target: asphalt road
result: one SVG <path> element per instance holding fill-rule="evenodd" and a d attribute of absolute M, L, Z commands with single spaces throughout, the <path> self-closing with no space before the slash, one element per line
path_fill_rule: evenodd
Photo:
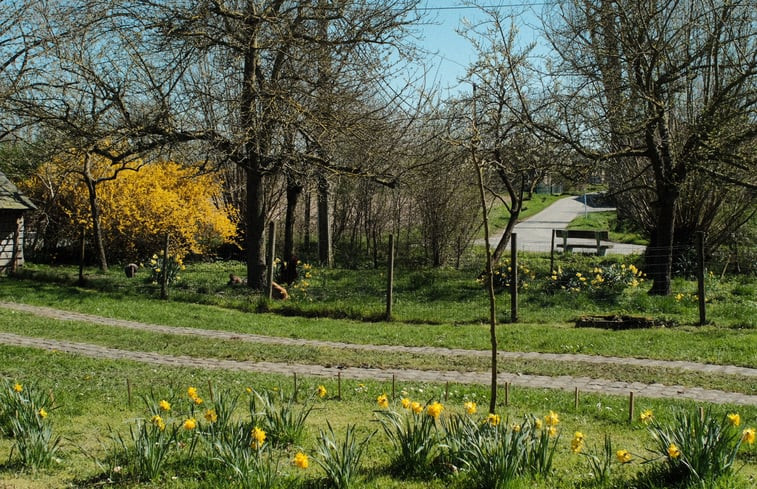
<path fill-rule="evenodd" d="M 559 200 L 539 213 L 516 225 L 514 231 L 517 235 L 517 249 L 527 251 L 550 252 L 552 229 L 565 229 L 572 220 L 588 212 L 611 211 L 615 208 L 597 206 L 589 194 L 586 206 L 583 196 L 563 198 Z M 645 247 L 640 245 L 613 243 L 607 254 L 639 254 L 644 252 Z M 502 232 L 492 236 L 489 241 L 494 248 L 501 238 Z M 479 240 L 476 244 L 483 244 L 483 240 Z M 579 243 L 583 240 L 570 240 Z M 585 240 L 586 243 L 592 243 L 592 240 Z"/>

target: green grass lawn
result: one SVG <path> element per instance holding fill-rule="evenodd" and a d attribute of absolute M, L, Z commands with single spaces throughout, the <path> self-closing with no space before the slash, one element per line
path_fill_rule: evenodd
<path fill-rule="evenodd" d="M 75 268 L 30 265 L 16 278 L 0 277 L 0 301 L 22 302 L 140 322 L 290 338 L 336 341 L 358 345 L 352 348 L 303 345 L 274 345 L 133 330 L 78 321 L 60 321 L 0 308 L 0 333 L 87 343 L 125 350 L 205 358 L 431 370 L 488 371 L 487 357 L 393 353 L 361 350 L 360 345 L 434 346 L 478 350 L 489 349 L 485 295 L 471 270 L 397 271 L 395 317 L 392 322 L 380 321 L 384 278 L 379 270 L 316 270 L 307 291 L 285 303 L 267 303 L 244 288 L 225 285 L 227 274 L 244 270 L 240 263 L 190 264 L 166 301 L 158 299 L 157 287 L 141 278 L 130 280 L 115 272 L 102 275 L 88 268 L 86 286 L 77 286 Z M 210 381 L 215 391 L 227 390 L 244 396 L 247 385 L 259 390 L 293 389 L 292 377 L 138 364 L 127 360 L 97 360 L 61 353 L 0 345 L 0 377 L 30 386 L 35 384 L 55 401 L 48 420 L 63 439 L 59 459 L 51 468 L 32 473 L 19 466 L 11 438 L 0 438 L 0 487 L 100 487 L 112 479 L 114 487 L 237 487 L 203 444 L 193 458 L 180 449 L 171 453 L 162 476 L 149 484 L 105 472 L 111 430 L 124 434 L 145 412 L 141 395 L 169 396 L 196 385 L 208 401 Z M 696 327 L 695 283 L 677 278 L 673 289 L 679 297 L 649 297 L 643 288 L 630 288 L 615 300 L 595 300 L 585 294 L 547 293 L 536 277 L 521 294 L 521 321 L 497 326 L 500 350 L 584 354 L 689 361 L 757 367 L 753 353 L 757 345 L 757 285 L 752 279 L 734 278 L 708 281 L 708 326 Z M 635 455 L 633 464 L 614 464 L 612 487 L 668 487 L 649 483 L 649 467 L 638 462 L 649 456 L 650 434 L 637 420 L 628 424 L 628 398 L 583 394 L 576 410 L 572 393 L 514 387 L 510 393 L 510 405 L 497 407 L 501 415 L 515 421 L 530 413 L 542 417 L 551 409 L 561 413 L 554 468 L 548 479 L 521 480 L 516 487 L 603 487 L 592 482 L 587 458 L 570 452 L 570 441 L 574 431 L 585 433 L 588 448 L 601 446 L 603 434 L 610 433 L 615 447 L 628 449 Z M 393 392 L 391 382 L 345 381 L 341 384 L 342 400 L 335 399 L 338 386 L 336 378 L 297 378 L 301 403 L 322 383 L 330 395 L 315 401 L 302 441 L 279 452 L 283 472 L 292 472 L 289 461 L 297 449 L 312 455 L 319 431 L 329 421 L 340 434 L 353 423 L 362 437 L 379 430 L 369 445 L 359 473 L 358 488 L 401 487 L 417 488 L 468 487 L 466 479 L 448 472 L 410 481 L 391 472 L 391 451 L 374 413 L 377 395 Z M 642 368 L 625 365 L 520 360 L 499 362 L 499 371 L 529 375 L 571 375 L 615 380 L 684 385 L 752 394 L 757 393 L 757 380 L 752 376 L 705 374 L 667 368 Z M 476 401 L 483 412 L 489 395 L 486 386 L 397 383 L 395 393 L 423 402 L 436 399 L 445 405 L 445 415 L 463 412 L 463 402 Z M 609 313 L 645 315 L 666 320 L 669 327 L 620 331 L 573 327 L 572 320 L 581 315 Z M 735 479 L 712 487 L 746 488 L 757 474 L 757 450 L 755 444 L 740 450 L 736 465 L 741 468 Z M 650 408 L 661 422 L 669 422 L 678 410 L 696 411 L 697 403 L 680 401 L 637 399 L 636 414 Z M 745 427 L 757 425 L 757 407 L 712 405 L 716 416 L 739 411 Z M 317 488 L 324 473 L 314 465 L 300 476 L 300 487 Z M 546 275 L 544 256 L 526 255 L 523 260 L 538 275 Z M 498 302 L 502 319 L 509 317 L 509 297 L 501 292 Z M 575 257 L 563 266 L 592 266 L 586 257 Z M 133 392 L 128 403 L 127 380 Z"/>
<path fill-rule="evenodd" d="M 147 413 L 142 398 L 153 393 L 156 399 L 173 397 L 174 414 L 179 422 L 184 418 L 181 399 L 188 386 L 196 386 L 208 406 L 212 405 L 210 386 L 215 394 L 225 390 L 246 400 L 246 386 L 261 391 L 280 389 L 293 392 L 292 377 L 196 369 L 181 369 L 139 364 L 127 361 L 97 360 L 58 353 L 11 347 L 0 347 L 0 374 L 31 389 L 32 383 L 55 398 L 49 419 L 63 439 L 58 461 L 52 468 L 29 474 L 11 463 L 0 464 L 0 482 L 9 487 L 98 487 L 104 483 L 102 466 L 107 466 L 111 430 L 124 433 Z M 570 439 L 574 430 L 584 433 L 588 447 L 599 446 L 605 433 L 610 433 L 615 446 L 630 450 L 635 456 L 634 463 L 625 466 L 615 465 L 613 472 L 619 487 L 624 487 L 645 470 L 639 462 L 648 454 L 649 433 L 636 419 L 628 424 L 628 399 L 618 397 L 584 394 L 576 410 L 572 393 L 535 389 L 511 389 L 508 406 L 501 405 L 498 409 L 503 418 L 521 419 L 524 414 L 546 415 L 549 410 L 559 412 L 560 421 L 553 475 L 547 480 L 525 481 L 523 487 L 585 487 L 590 481 L 586 459 L 570 452 Z M 377 430 L 376 397 L 383 393 L 391 393 L 391 383 L 367 381 L 342 381 L 340 401 L 335 397 L 339 386 L 335 379 L 297 379 L 300 402 L 312 402 L 314 408 L 308 420 L 303 438 L 297 446 L 284 449 L 281 456 L 288 461 L 296 450 L 311 453 L 319 429 L 325 429 L 328 420 L 338 432 L 349 424 L 356 424 L 360 437 Z M 193 459 L 187 457 L 186 448 L 177 450 L 167 463 L 164 476 L 144 486 L 126 478 L 114 487 L 232 487 L 225 474 L 201 447 Z M 421 488 L 462 487 L 463 482 L 449 476 L 410 480 L 393 476 L 389 469 L 390 454 L 383 434 L 379 432 L 373 438 L 361 468 L 358 487 L 398 487 Z M 485 411 L 487 389 L 481 386 L 398 383 L 395 387 L 396 395 L 424 401 L 435 399 L 445 404 L 445 417 L 454 412 L 463 413 L 463 402 L 474 401 Z M 669 421 L 678 410 L 697 410 L 692 402 L 638 399 L 635 412 L 651 409 L 660 422 Z M 757 474 L 754 448 L 742 450 L 738 460 L 741 471 L 734 487 L 749 487 L 748 479 Z M 757 422 L 757 408 L 738 406 L 714 406 L 717 416 L 738 411 L 745 424 Z M 305 483 L 315 483 L 323 474 L 314 465 L 301 476 Z M 9 460 L 11 440 L 3 437 L 0 441 L 0 460 Z M 326 387 L 328 394 L 324 399 L 314 399 L 313 394 L 320 383 Z M 243 408 L 235 415 L 244 418 Z M 292 471 L 285 462 L 283 471 Z"/>

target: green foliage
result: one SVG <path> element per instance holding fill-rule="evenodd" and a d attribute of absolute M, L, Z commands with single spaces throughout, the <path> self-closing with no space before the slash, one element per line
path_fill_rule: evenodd
<path fill-rule="evenodd" d="M 298 404 L 293 394 L 287 398 L 283 390 L 278 389 L 274 392 L 251 390 L 249 398 L 249 412 L 253 423 L 265 431 L 272 444 L 281 447 L 298 444 L 302 438 L 306 421 L 313 408 L 312 402 L 304 405 Z"/>
<path fill-rule="evenodd" d="M 247 424 L 243 423 L 233 427 L 223 433 L 213 444 L 216 460 L 220 461 L 230 472 L 234 480 L 244 489 L 272 489 L 289 487 L 293 482 L 279 473 L 280 461 L 279 457 L 271 451 L 270 444 L 257 442 Z"/>
<path fill-rule="evenodd" d="M 508 487 L 523 473 L 527 457 L 527 433 L 523 430 L 515 430 L 506 423 L 478 423 L 468 416 L 457 416 L 448 426 L 447 436 L 448 444 L 454 451 L 450 459 L 462 462 L 461 468 L 466 471 L 468 484 L 475 489 L 499 489 Z"/>
<path fill-rule="evenodd" d="M 316 443 L 314 460 L 325 472 L 327 485 L 336 489 L 348 489 L 353 486 L 354 482 L 358 475 L 361 460 L 367 445 L 375 434 L 375 431 L 359 441 L 357 436 L 355 424 L 348 424 L 345 429 L 344 439 L 340 444 L 331 424 L 327 421 L 328 431 L 321 430 Z"/>
<path fill-rule="evenodd" d="M 602 263 L 590 269 L 566 268 L 558 267 L 552 274 L 546 283 L 546 290 L 553 293 L 560 291 L 572 293 L 586 292 L 593 298 L 603 300 L 611 299 L 616 300 L 627 288 L 635 288 L 644 282 L 644 274 L 633 264 Z"/>
<path fill-rule="evenodd" d="M 122 460 L 127 467 L 126 472 L 139 481 L 152 481 L 160 476 L 171 451 L 175 448 L 178 430 L 177 426 L 167 427 L 162 417 L 156 414 L 149 419 L 140 419 L 136 421 L 136 426 L 129 426 L 128 438 L 117 432 L 111 432 L 111 440 L 114 460 Z M 124 469 L 118 469 L 119 472 Z"/>
<path fill-rule="evenodd" d="M 617 458 L 614 452 L 610 435 L 606 433 L 604 437 L 604 442 L 601 452 L 595 449 L 590 452 L 580 453 L 588 459 L 591 470 L 595 480 L 600 487 L 606 487 L 611 480 L 613 461 Z"/>
<path fill-rule="evenodd" d="M 49 399 L 43 391 L 32 385 L 26 386 L 3 379 L 0 389 L 0 433 L 13 439 L 13 449 L 18 455 L 22 466 L 34 470 L 49 467 L 55 459 L 60 446 L 61 438 L 53 435 L 52 427 L 48 418 L 51 408 Z"/>
<path fill-rule="evenodd" d="M 421 477 L 430 476 L 434 470 L 434 463 L 441 452 L 442 442 L 437 426 L 436 418 L 426 413 L 423 406 L 418 402 L 405 408 L 405 412 L 400 412 L 390 409 L 381 409 L 376 412 L 384 432 L 389 440 L 393 450 L 391 464 L 393 471 L 398 475 L 408 477 Z"/>
<path fill-rule="evenodd" d="M 507 259 L 500 263 L 492 270 L 493 277 L 493 283 L 496 291 L 499 292 L 509 289 L 513 278 L 512 266 L 510 260 Z M 517 285 L 518 289 L 528 289 L 532 281 L 536 279 L 536 275 L 529 267 L 526 263 L 518 263 Z M 481 272 L 477 280 L 481 285 L 485 284 L 485 272 Z"/>
<path fill-rule="evenodd" d="M 740 422 L 725 416 L 716 416 L 708 409 L 700 413 L 684 411 L 676 414 L 672 423 L 664 423 L 654 420 L 649 428 L 654 444 L 652 450 L 663 460 L 665 480 L 680 482 L 685 487 L 707 484 L 730 474 L 734 471 L 735 460 L 742 442 L 742 432 L 736 427 Z"/>
<path fill-rule="evenodd" d="M 181 279 L 179 273 L 185 269 L 182 259 L 175 255 L 171 255 L 166 259 L 162 250 L 158 254 L 153 254 L 148 263 L 151 272 L 150 281 L 153 283 L 162 283 L 164 273 L 166 278 L 166 283 L 170 284 Z"/>

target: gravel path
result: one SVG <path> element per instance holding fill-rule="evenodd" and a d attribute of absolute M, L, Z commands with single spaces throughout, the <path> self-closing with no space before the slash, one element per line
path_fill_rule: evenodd
<path fill-rule="evenodd" d="M 396 380 L 403 381 L 469 383 L 488 384 L 491 375 L 487 372 L 432 371 L 408 369 L 379 369 L 348 367 L 340 368 L 315 365 L 266 362 L 243 362 L 223 359 L 165 355 L 156 353 L 127 351 L 90 344 L 29 337 L 8 333 L 0 333 L 0 343 L 10 345 L 58 351 L 98 358 L 131 360 L 145 363 L 186 367 L 237 370 L 253 372 L 326 377 L 336 377 L 338 372 L 346 379 Z M 0 307 L 17 311 L 60 320 L 82 321 L 97 324 L 170 334 L 197 336 L 225 340 L 234 340 L 268 344 L 346 348 L 357 350 L 407 353 L 417 354 L 487 356 L 489 351 L 384 345 L 366 345 L 314 340 L 295 339 L 201 329 L 141 323 L 49 308 L 16 303 L 0 302 Z M 572 391 L 577 388 L 581 391 L 615 395 L 627 395 L 631 391 L 638 397 L 687 399 L 706 402 L 749 405 L 757 405 L 757 396 L 706 389 L 566 376 L 556 377 L 502 373 L 498 375 L 499 383 L 509 382 L 513 386 L 548 388 Z M 733 375 L 756 376 L 757 369 L 679 361 L 666 361 L 573 354 L 560 354 L 500 352 L 502 358 L 634 365 Z"/>
<path fill-rule="evenodd" d="M 558 200 L 548 207 L 531 217 L 517 224 L 514 229 L 514 233 L 517 233 L 517 246 L 519 250 L 542 252 L 550 252 L 552 229 L 564 229 L 571 221 L 587 212 L 610 211 L 615 209 L 610 207 L 598 207 L 584 204 L 583 196 L 569 197 Z M 608 254 L 617 254 L 626 255 L 643 253 L 645 246 L 621 243 L 613 243 L 613 247 L 608 250 Z M 502 232 L 491 237 L 490 242 L 495 247 L 501 238 Z M 591 240 L 579 240 L 572 240 L 578 243 L 582 242 L 593 244 Z M 478 240 L 477 244 L 484 244 L 482 240 Z"/>

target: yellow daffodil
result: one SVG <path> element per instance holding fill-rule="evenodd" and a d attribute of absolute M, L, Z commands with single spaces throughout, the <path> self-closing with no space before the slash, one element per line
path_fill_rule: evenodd
<path fill-rule="evenodd" d="M 251 387 L 246 387 L 245 390 L 247 394 L 251 394 L 253 390 L 252 389 Z"/>
<path fill-rule="evenodd" d="M 187 430 L 193 430 L 197 427 L 197 423 L 195 418 L 189 418 L 185 420 L 183 424 L 183 428 Z"/>
<path fill-rule="evenodd" d="M 23 391 L 23 387 L 21 384 L 17 383 L 16 382 L 13 386 L 13 391 L 17 393 L 21 393 Z"/>
<path fill-rule="evenodd" d="M 648 409 L 643 411 L 640 414 L 640 419 L 641 423 L 645 424 L 645 425 L 650 423 L 651 422 L 653 418 L 653 411 Z"/>
<path fill-rule="evenodd" d="M 624 463 L 622 464 L 628 463 L 631 461 L 632 457 L 631 453 L 627 450 L 623 449 L 616 451 L 616 457 L 620 463 Z"/>
<path fill-rule="evenodd" d="M 163 431 L 166 427 L 165 423 L 162 418 L 158 415 L 154 415 L 151 419 L 151 423 L 155 426 L 161 431 Z"/>
<path fill-rule="evenodd" d="M 411 404 L 411 410 L 416 414 L 420 414 L 423 410 L 423 406 L 420 402 L 413 401 Z"/>
<path fill-rule="evenodd" d="M 545 416 L 544 420 L 547 426 L 555 426 L 560 423 L 558 414 L 550 410 L 548 415 L 546 416 Z"/>
<path fill-rule="evenodd" d="M 535 429 L 540 430 L 542 427 L 542 421 L 540 418 L 536 418 L 534 421 L 534 423 Z"/>
<path fill-rule="evenodd" d="M 192 399 L 194 404 L 199 406 L 199 405 L 203 404 L 204 400 L 203 399 L 199 397 L 196 397 Z"/>
<path fill-rule="evenodd" d="M 486 420 L 487 423 L 492 426 L 497 426 L 501 423 L 501 419 L 500 415 L 492 413 L 489 413 Z"/>
<path fill-rule="evenodd" d="M 584 437 L 583 433 L 577 431 L 574 434 L 574 436 L 571 442 L 571 451 L 574 453 L 579 453 L 583 448 Z"/>
<path fill-rule="evenodd" d="M 553 437 L 557 435 L 557 428 L 554 426 L 549 426 L 547 430 L 548 436 Z"/>
<path fill-rule="evenodd" d="M 444 409 L 443 405 L 438 402 L 434 402 L 427 407 L 427 414 L 431 417 L 437 420 L 439 416 Z"/>
<path fill-rule="evenodd" d="M 212 423 L 214 423 L 217 421 L 218 417 L 217 413 L 215 409 L 209 409 L 204 412 L 204 417 L 208 422 Z"/>
<path fill-rule="evenodd" d="M 512 431 L 517 433 L 521 431 L 521 425 L 517 423 L 513 423 L 511 426 Z"/>
<path fill-rule="evenodd" d="M 38 415 L 43 419 L 47 417 L 48 415 L 47 411 L 43 408 L 40 408 L 38 411 Z"/>
<path fill-rule="evenodd" d="M 743 430 L 742 435 L 742 441 L 747 443 L 750 445 L 754 444 L 755 440 L 755 428 L 748 428 Z"/>
<path fill-rule="evenodd" d="M 266 432 L 256 426 L 251 433 L 253 439 L 251 445 L 252 448 L 256 449 L 260 449 L 265 441 L 266 437 Z"/>
<path fill-rule="evenodd" d="M 671 443 L 668 448 L 667 451 L 670 458 L 675 459 L 681 456 L 681 452 L 680 450 L 675 444 Z"/>
<path fill-rule="evenodd" d="M 464 407 L 467 413 L 470 415 L 476 414 L 477 410 L 477 404 L 474 402 L 470 401 L 465 403 L 464 402 Z"/>
<path fill-rule="evenodd" d="M 309 459 L 307 455 L 301 452 L 297 452 L 292 462 L 294 465 L 304 470 L 308 468 L 309 464 Z"/>
<path fill-rule="evenodd" d="M 187 389 L 187 393 L 190 399 L 194 399 L 199 396 L 198 395 L 197 389 L 194 387 L 190 387 Z"/>
<path fill-rule="evenodd" d="M 731 413 L 727 415 L 727 418 L 730 424 L 735 427 L 739 426 L 741 422 L 739 413 Z"/>
<path fill-rule="evenodd" d="M 401 399 L 401 406 L 405 409 L 410 409 L 411 405 L 412 404 L 410 399 L 405 397 Z"/>
<path fill-rule="evenodd" d="M 386 394 L 383 394 L 377 397 L 377 404 L 378 404 L 380 408 L 388 408 L 389 404 L 389 402 L 388 398 Z"/>
<path fill-rule="evenodd" d="M 171 405 L 169 402 L 165 400 L 161 400 L 159 403 L 159 407 L 162 411 L 166 411 L 166 412 L 171 410 Z"/>
<path fill-rule="evenodd" d="M 324 385 L 319 385 L 317 388 L 317 396 L 320 398 L 324 398 L 327 394 L 327 390 Z"/>

